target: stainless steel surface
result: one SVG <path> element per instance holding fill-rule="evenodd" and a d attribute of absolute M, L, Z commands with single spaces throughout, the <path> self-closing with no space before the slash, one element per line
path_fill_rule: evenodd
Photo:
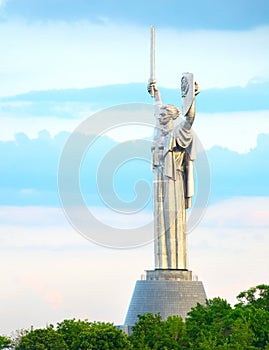
<path fill-rule="evenodd" d="M 154 223 L 155 245 L 155 269 L 187 269 L 187 248 L 186 225 L 186 209 L 191 206 L 191 199 L 194 194 L 193 165 L 196 156 L 195 147 L 195 136 L 191 129 L 195 118 L 195 85 L 192 73 L 184 73 L 182 79 L 183 90 L 182 95 L 182 103 L 184 110 L 184 120 L 175 127 L 174 122 L 179 114 L 179 110 L 174 105 L 163 105 L 160 92 L 155 81 L 148 83 L 154 91 L 156 124 L 152 146 L 152 167 L 154 174 Z"/>

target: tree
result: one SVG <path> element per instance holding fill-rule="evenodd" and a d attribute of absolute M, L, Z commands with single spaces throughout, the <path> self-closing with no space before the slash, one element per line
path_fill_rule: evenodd
<path fill-rule="evenodd" d="M 160 313 L 156 314 L 148 313 L 143 315 L 138 315 L 138 321 L 132 328 L 132 333 L 129 338 L 130 338 L 133 348 L 137 350 L 143 350 L 154 349 L 154 345 L 161 339 L 162 334 L 161 330 L 162 326 L 162 319 Z"/>
<path fill-rule="evenodd" d="M 227 303 L 227 301 L 220 298 L 214 298 L 214 299 L 206 301 L 206 305 L 199 304 L 190 311 L 186 320 L 186 330 L 190 348 L 197 349 L 211 350 L 215 348 L 220 345 L 224 345 L 226 341 L 225 337 L 230 330 L 230 326 L 227 320 L 227 318 L 233 308 Z"/>
<path fill-rule="evenodd" d="M 251 305 L 255 307 L 255 308 L 262 309 L 268 311 L 269 311 L 269 286 L 264 284 L 262 284 L 255 287 L 252 287 L 249 289 L 240 293 L 237 297 L 239 304 L 244 305 Z"/>
<path fill-rule="evenodd" d="M 262 284 L 242 292 L 237 296 L 239 303 L 232 308 L 225 299 L 217 298 L 207 300 L 205 305 L 198 304 L 189 312 L 185 324 L 179 316 L 171 316 L 163 321 L 160 314 L 154 315 L 150 313 L 138 316 L 138 321 L 132 328 L 133 333 L 129 337 L 111 323 L 82 321 L 73 319 L 58 323 L 57 327 L 50 326 L 44 329 L 17 332 L 15 340 L 0 336 L 0 350 L 13 347 L 18 350 L 120 350 L 197 350 L 251 350 L 258 349 L 269 350 L 269 286 Z"/>
<path fill-rule="evenodd" d="M 226 332 L 226 343 L 227 349 L 244 350 L 255 349 L 254 343 L 256 338 L 254 333 L 251 327 L 248 317 L 243 309 L 233 309 L 230 313 L 227 318 L 227 322 L 228 328 Z"/>
<path fill-rule="evenodd" d="M 256 348 L 260 348 L 264 349 L 269 342 L 269 286 L 263 285 L 258 285 L 260 286 L 250 288 L 246 291 L 240 293 L 237 297 L 239 303 L 235 307 L 235 312 L 240 312 L 248 323 L 251 331 L 254 335 L 256 339 L 252 342 Z"/>
<path fill-rule="evenodd" d="M 169 316 L 166 320 L 162 320 L 161 315 L 157 314 L 148 313 L 146 314 L 138 316 L 139 320 L 133 327 L 130 339 L 134 349 L 139 350 L 146 350 L 150 349 L 161 350 L 170 350 L 185 349 L 186 343 L 186 336 L 185 325 L 180 316 Z"/>
<path fill-rule="evenodd" d="M 72 319 L 73 320 L 65 320 L 57 325 L 57 331 L 63 338 L 68 347 L 69 350 L 97 350 L 101 349 L 103 350 L 110 349 L 108 350 L 119 349 L 130 349 L 130 343 L 128 339 L 127 335 L 110 323 L 99 322 L 95 322 L 91 323 L 86 320 L 84 321 Z"/>
<path fill-rule="evenodd" d="M 12 343 L 10 339 L 4 336 L 1 336 L 0 334 L 0 350 L 1 350 L 5 349 L 10 348 Z"/>
<path fill-rule="evenodd" d="M 206 301 L 206 305 L 199 304 L 189 312 L 186 322 L 186 330 L 190 349 L 210 350 L 215 349 L 224 350 L 228 349 L 241 350 L 253 349 L 254 335 L 249 323 L 244 316 L 242 312 L 235 312 L 227 302 L 227 301 L 220 298 L 214 298 L 214 299 Z"/>
<path fill-rule="evenodd" d="M 13 331 L 10 336 L 10 337 L 12 344 L 12 349 L 19 345 L 20 342 L 22 337 L 26 335 L 29 331 L 25 329 L 18 329 L 14 331 Z"/>
<path fill-rule="evenodd" d="M 68 350 L 67 346 L 63 339 L 62 335 L 57 332 L 52 325 L 51 325 L 44 329 L 37 329 L 29 331 L 26 335 L 22 336 L 19 345 L 14 349 L 19 350 Z"/>
<path fill-rule="evenodd" d="M 169 349 L 174 350 L 178 349 L 182 350 L 186 348 L 187 343 L 187 339 L 186 330 L 185 324 L 180 316 L 169 316 L 166 321 L 163 321 L 162 328 L 162 338 L 160 342 L 161 347 L 159 348 L 162 349 Z"/>
<path fill-rule="evenodd" d="M 90 331 L 90 323 L 87 321 L 78 320 L 72 319 L 68 319 L 70 320 L 65 320 L 60 323 L 57 324 L 57 331 L 63 338 L 68 347 L 68 349 L 75 349 L 78 343 L 82 336 L 85 337 Z M 88 343 L 88 341 L 86 345 L 85 349 L 87 349 Z"/>
<path fill-rule="evenodd" d="M 197 349 L 210 350 L 214 349 L 225 350 L 240 350 L 263 349 L 269 346 L 269 313 L 266 309 L 267 293 L 267 288 L 263 284 L 262 288 L 256 287 L 244 292 L 240 293 L 240 303 L 233 308 L 224 300 L 217 298 L 207 301 L 205 305 L 198 305 L 190 311 L 186 320 L 186 330 L 190 349 Z"/>
<path fill-rule="evenodd" d="M 131 349 L 131 345 L 127 336 L 127 335 L 110 323 L 100 322 L 91 323 L 90 331 L 90 337 L 91 347 L 88 349 L 95 350 L 112 350 L 116 349 L 127 350 Z M 77 348 L 77 350 L 81 350 L 81 348 Z"/>

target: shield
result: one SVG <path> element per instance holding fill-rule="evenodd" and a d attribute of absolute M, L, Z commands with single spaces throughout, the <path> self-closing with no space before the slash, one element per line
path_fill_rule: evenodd
<path fill-rule="evenodd" d="M 185 117 L 189 110 L 191 106 L 195 95 L 194 78 L 192 73 L 188 73 L 188 72 L 182 74 L 181 83 L 182 106 L 182 113 L 183 117 Z"/>

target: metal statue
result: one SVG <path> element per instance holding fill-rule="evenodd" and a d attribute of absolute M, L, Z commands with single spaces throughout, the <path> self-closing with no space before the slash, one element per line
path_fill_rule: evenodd
<path fill-rule="evenodd" d="M 194 185 L 193 164 L 196 155 L 195 148 L 195 136 L 191 129 L 195 118 L 195 96 L 200 92 L 197 84 L 194 80 L 192 73 L 183 73 L 181 80 L 182 114 L 184 120 L 174 127 L 174 122 L 181 112 L 176 106 L 162 103 L 161 95 L 156 83 L 155 76 L 155 32 L 154 27 L 151 27 L 151 44 L 150 77 L 148 85 L 148 91 L 155 100 L 155 112 L 156 124 L 152 146 L 152 166 L 154 174 L 154 223 L 155 245 L 155 269 L 172 269 L 187 270 L 186 208 L 191 207 L 192 197 L 194 194 Z"/>

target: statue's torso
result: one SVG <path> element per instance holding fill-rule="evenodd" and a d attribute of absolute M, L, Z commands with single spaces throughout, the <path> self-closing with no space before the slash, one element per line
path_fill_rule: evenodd
<path fill-rule="evenodd" d="M 169 165 L 166 164 L 169 158 L 169 164 L 172 160 L 174 170 L 177 170 L 183 172 L 184 170 L 184 156 L 185 150 L 177 144 L 176 139 L 172 130 L 166 134 L 162 134 L 155 138 L 153 142 L 152 153 L 153 151 L 153 169 L 157 167 L 159 168 L 158 171 L 163 170 L 167 168 L 167 166 L 172 166 L 171 164 Z"/>

